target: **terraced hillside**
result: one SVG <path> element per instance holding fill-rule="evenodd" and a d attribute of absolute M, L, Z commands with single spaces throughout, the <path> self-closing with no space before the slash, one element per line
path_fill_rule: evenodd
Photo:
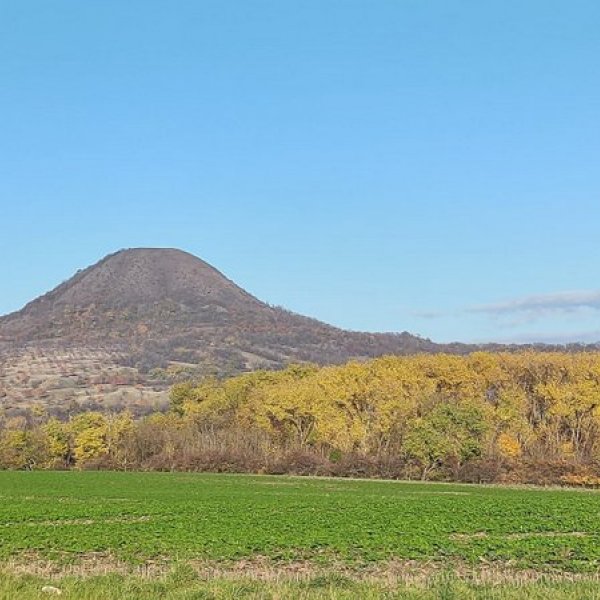
<path fill-rule="evenodd" d="M 140 373 L 137 369 L 121 365 L 124 356 L 114 351 L 85 348 L 74 348 L 62 350 L 54 348 L 23 348 L 0 356 L 0 402 L 5 416 L 10 417 L 23 415 L 39 407 L 56 416 L 63 416 L 84 410 L 118 411 L 127 408 L 135 414 L 142 414 L 165 407 L 168 402 L 167 382 Z"/>

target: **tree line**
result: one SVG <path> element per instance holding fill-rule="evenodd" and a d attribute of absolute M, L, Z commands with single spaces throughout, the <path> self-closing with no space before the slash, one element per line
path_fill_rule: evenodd
<path fill-rule="evenodd" d="M 476 353 L 466 356 L 440 354 L 382 358 L 338 366 L 292 365 L 281 371 L 258 371 L 224 379 L 211 378 L 176 384 L 171 391 L 170 411 L 135 420 L 129 413 L 106 414 L 91 412 L 75 415 L 66 421 L 46 417 L 42 409 L 32 411 L 28 417 L 0 418 L 0 469 L 84 469 L 226 471 L 314 474 L 350 476 L 600 485 L 600 353 L 529 353 Z"/>

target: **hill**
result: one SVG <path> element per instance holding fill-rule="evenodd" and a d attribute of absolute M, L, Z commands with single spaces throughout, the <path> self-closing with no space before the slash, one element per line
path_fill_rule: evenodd
<path fill-rule="evenodd" d="M 0 318 L 0 401 L 18 411 L 24 404 L 39 401 L 63 412 L 68 405 L 73 409 L 111 405 L 151 406 L 165 401 L 164 388 L 176 377 L 232 374 L 259 368 L 279 368 L 291 362 L 308 361 L 320 364 L 339 363 L 352 358 L 361 359 L 387 354 L 409 354 L 417 352 L 464 351 L 469 347 L 460 345 L 440 345 L 408 333 L 369 333 L 346 331 L 262 302 L 238 286 L 209 264 L 182 250 L 141 248 L 121 250 L 80 271 L 48 293 L 34 300 L 18 311 Z"/>
<path fill-rule="evenodd" d="M 147 367 L 164 366 L 175 359 L 198 365 L 213 363 L 216 369 L 234 372 L 259 366 L 281 366 L 294 360 L 324 363 L 343 361 L 353 357 L 364 358 L 387 353 L 407 353 L 438 350 L 438 346 L 427 340 L 408 334 L 376 334 L 345 331 L 315 320 L 264 303 L 249 294 L 207 263 L 183 251 L 171 249 L 133 249 L 120 251 L 79 272 L 50 292 L 31 302 L 19 311 L 0 318 L 0 342 L 6 345 L 53 344 L 63 347 L 79 346 L 109 348 L 131 354 L 136 366 Z"/>

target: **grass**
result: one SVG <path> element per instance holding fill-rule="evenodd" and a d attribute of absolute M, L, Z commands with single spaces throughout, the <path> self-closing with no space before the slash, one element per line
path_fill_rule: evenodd
<path fill-rule="evenodd" d="M 591 582 L 536 583 L 498 586 L 473 584 L 453 578 L 435 579 L 423 586 L 403 585 L 390 586 L 379 583 L 354 582 L 341 579 L 324 580 L 317 578 L 300 581 L 276 582 L 261 582 L 246 578 L 201 580 L 196 577 L 175 571 L 170 576 L 156 580 L 142 579 L 130 576 L 114 575 L 98 576 L 84 579 L 69 577 L 51 583 L 63 592 L 60 597 L 82 600 L 236 600 L 240 598 L 262 600 L 315 600 L 319 599 L 338 600 L 353 599 L 376 600 L 380 599 L 417 600 L 528 600 L 599 600 L 600 596 L 598 585 Z M 44 597 L 50 598 L 54 596 L 41 592 L 47 582 L 41 578 L 30 576 L 17 576 L 0 573 L 0 600 L 38 600 Z"/>
<path fill-rule="evenodd" d="M 597 575 L 600 562 L 600 493 L 569 490 L 280 477 L 166 473 L 53 472 L 0 472 L 0 587 L 0 598 L 38 598 L 43 582 L 54 581 L 71 597 L 84 598 L 371 598 L 600 598 Z M 459 576 L 441 577 L 449 569 Z"/>

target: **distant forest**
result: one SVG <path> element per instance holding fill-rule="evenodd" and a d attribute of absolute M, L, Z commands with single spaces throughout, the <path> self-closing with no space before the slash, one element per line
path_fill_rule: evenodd
<path fill-rule="evenodd" d="M 336 366 L 293 365 L 281 371 L 258 371 L 224 379 L 211 378 L 173 385 L 169 411 L 135 419 L 127 412 L 108 414 L 93 412 L 78 414 L 65 421 L 48 417 L 42 408 L 27 417 L 0 417 L 0 469 L 80 469 L 217 471 L 319 475 L 600 486 L 600 352 L 565 353 L 476 353 L 466 356 L 440 354 L 382 358 Z"/>

